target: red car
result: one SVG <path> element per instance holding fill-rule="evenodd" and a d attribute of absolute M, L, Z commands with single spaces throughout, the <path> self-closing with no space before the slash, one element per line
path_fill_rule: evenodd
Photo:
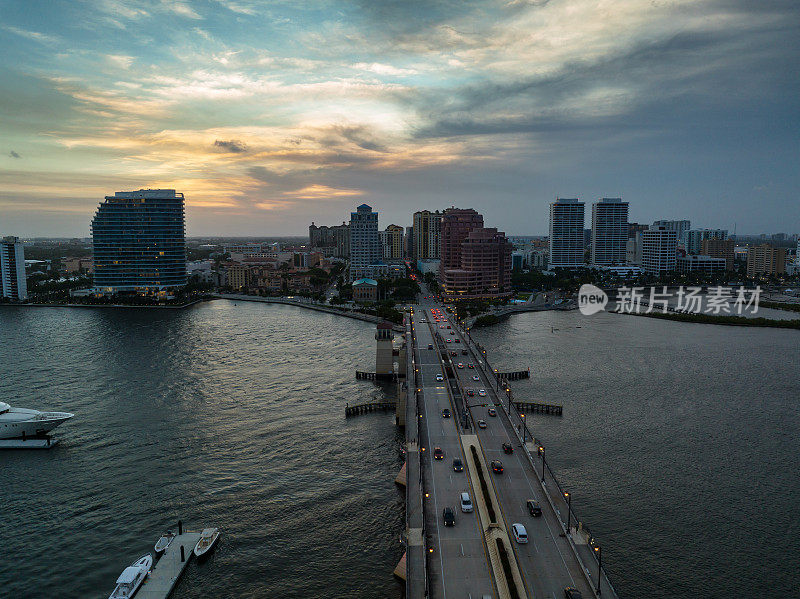
<path fill-rule="evenodd" d="M 434 448 L 434 458 L 437 460 L 441 460 L 444 458 L 444 454 L 443 450 L 439 447 Z"/>

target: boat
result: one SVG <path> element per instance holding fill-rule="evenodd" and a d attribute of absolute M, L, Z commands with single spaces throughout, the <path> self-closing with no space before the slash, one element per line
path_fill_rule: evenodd
<path fill-rule="evenodd" d="M 8 403 L 0 402 L 0 439 L 13 439 L 42 438 L 59 425 L 75 415 L 71 413 L 61 412 L 44 412 L 32 409 L 19 408 L 11 407 Z"/>
<path fill-rule="evenodd" d="M 162 535 L 156 543 L 154 549 L 156 556 L 160 556 L 172 542 L 176 536 L 174 532 L 168 531 Z"/>
<path fill-rule="evenodd" d="M 152 555 L 148 554 L 139 559 L 121 573 L 116 582 L 116 587 L 109 597 L 109 599 L 128 599 L 133 596 L 146 578 L 153 563 Z"/>
<path fill-rule="evenodd" d="M 200 537 L 194 549 L 194 553 L 196 557 L 200 558 L 209 553 L 219 538 L 220 532 L 218 528 L 204 528 Z"/>

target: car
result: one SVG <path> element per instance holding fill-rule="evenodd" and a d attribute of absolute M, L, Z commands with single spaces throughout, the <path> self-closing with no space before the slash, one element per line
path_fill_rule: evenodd
<path fill-rule="evenodd" d="M 475 381 L 480 381 L 480 377 L 477 375 L 473 375 L 472 380 Z"/>
<path fill-rule="evenodd" d="M 452 341 L 452 339 L 448 337 L 447 339 L 446 337 L 446 342 L 449 343 L 453 342 Z"/>
<path fill-rule="evenodd" d="M 466 492 L 462 492 L 460 496 L 460 500 L 461 508 L 462 512 L 469 513 L 473 511 L 473 506 L 469 494 Z"/>
<path fill-rule="evenodd" d="M 447 329 L 451 329 L 451 325 L 447 325 L 446 329 L 447 327 Z"/>
<path fill-rule="evenodd" d="M 462 355 L 468 355 L 468 353 L 469 353 L 467 349 L 462 349 L 461 352 Z"/>
<path fill-rule="evenodd" d="M 503 466 L 501 461 L 499 460 L 495 460 L 491 462 L 491 467 L 494 473 L 499 474 L 503 473 Z"/>
<path fill-rule="evenodd" d="M 534 499 L 527 499 L 526 504 L 527 508 L 531 516 L 536 517 L 541 517 L 542 513 L 541 507 L 538 501 Z"/>
<path fill-rule="evenodd" d="M 439 447 L 435 447 L 433 455 L 436 460 L 441 460 L 444 458 L 444 454 L 443 450 Z"/>
<path fill-rule="evenodd" d="M 496 417 L 496 412 L 495 408 L 491 407 L 489 407 L 487 411 L 488 411 L 489 416 Z"/>
<path fill-rule="evenodd" d="M 439 328 L 442 329 L 446 328 L 445 327 L 445 325 L 441 324 Z"/>
<path fill-rule="evenodd" d="M 449 507 L 445 507 L 443 511 L 443 520 L 445 526 L 455 526 L 455 518 L 453 510 Z"/>
<path fill-rule="evenodd" d="M 451 331 L 447 334 L 451 335 L 455 335 L 455 331 Z"/>
<path fill-rule="evenodd" d="M 451 410 L 446 408 L 442 410 L 442 417 L 445 418 L 450 418 L 451 416 Z"/>
<path fill-rule="evenodd" d="M 467 394 L 468 396 L 473 397 L 474 395 L 474 390 L 472 389 L 467 389 Z"/>
<path fill-rule="evenodd" d="M 486 395 L 486 391 L 483 389 L 479 389 L 478 394 L 481 397 L 485 397 Z"/>
<path fill-rule="evenodd" d="M 428 348 L 429 350 L 433 350 L 434 349 L 433 344 L 428 344 Z"/>
<path fill-rule="evenodd" d="M 464 364 L 462 363 L 458 363 L 457 366 L 457 368 L 462 369 L 464 368 Z"/>
<path fill-rule="evenodd" d="M 478 427 L 482 429 L 486 429 L 487 427 L 487 426 L 485 421 L 481 419 L 482 420 L 478 420 Z"/>
<path fill-rule="evenodd" d="M 426 323 L 427 322 L 425 318 L 424 318 L 420 319 L 421 324 L 422 323 Z"/>
<path fill-rule="evenodd" d="M 513 454 L 513 446 L 509 443 L 502 443 L 502 448 L 505 454 Z"/>
<path fill-rule="evenodd" d="M 454 342 L 456 343 L 460 343 L 460 339 L 458 338 L 454 338 Z"/>
<path fill-rule="evenodd" d="M 443 381 L 443 377 L 442 374 L 436 374 L 436 378 L 435 376 L 436 381 Z"/>
<path fill-rule="evenodd" d="M 474 369 L 474 365 L 473 363 L 469 363 L 468 366 L 469 369 Z M 462 353 L 466 353 L 466 349 L 465 351 L 464 349 Z"/>
<path fill-rule="evenodd" d="M 456 351 L 455 350 L 451 350 L 449 355 L 454 357 L 458 355 Z"/>
<path fill-rule="evenodd" d="M 462 472 L 463 470 L 463 464 L 460 458 L 454 458 L 452 463 L 453 469 L 456 472 Z"/>
<path fill-rule="evenodd" d="M 520 523 L 513 523 L 512 526 L 513 535 L 517 543 L 523 544 L 528 543 L 528 537 L 527 532 L 524 526 Z"/>
<path fill-rule="evenodd" d="M 566 587 L 564 590 L 564 594 L 566 599 L 582 599 L 582 595 L 579 590 L 573 587 Z"/>

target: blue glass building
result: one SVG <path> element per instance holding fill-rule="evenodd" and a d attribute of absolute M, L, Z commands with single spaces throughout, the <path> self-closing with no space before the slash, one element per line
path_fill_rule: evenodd
<path fill-rule="evenodd" d="M 116 192 L 114 196 L 107 196 L 99 206 L 92 222 L 95 288 L 99 291 L 109 293 L 121 291 L 151 291 L 180 286 L 187 284 L 186 265 L 184 200 L 183 194 L 170 189 L 147 190 Z"/>

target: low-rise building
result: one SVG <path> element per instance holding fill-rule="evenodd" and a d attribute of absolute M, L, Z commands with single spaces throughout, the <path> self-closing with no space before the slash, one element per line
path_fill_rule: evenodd
<path fill-rule="evenodd" d="M 752 246 L 748 248 L 747 261 L 747 276 L 751 278 L 762 275 L 784 274 L 786 270 L 785 267 L 785 260 L 786 252 L 785 248 L 777 248 L 767 244 L 762 244 L 757 246 Z"/>
<path fill-rule="evenodd" d="M 361 302 L 375 302 L 378 298 L 378 285 L 376 280 L 368 278 L 363 278 L 354 281 L 352 285 L 354 301 Z"/>
<path fill-rule="evenodd" d="M 62 269 L 67 273 L 77 273 L 81 272 L 88 273 L 93 273 L 93 259 L 90 257 L 65 257 L 61 259 Z"/>
<path fill-rule="evenodd" d="M 693 255 L 689 255 L 676 258 L 676 269 L 680 272 L 685 274 L 698 272 L 710 274 L 725 271 L 726 269 L 726 260 L 723 258 L 714 257 L 706 255 Z"/>

